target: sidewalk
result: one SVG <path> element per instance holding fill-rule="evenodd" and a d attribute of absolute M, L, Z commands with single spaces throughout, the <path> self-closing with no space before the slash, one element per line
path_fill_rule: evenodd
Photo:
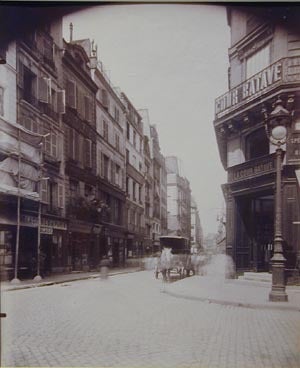
<path fill-rule="evenodd" d="M 75 272 L 63 274 L 55 274 L 48 276 L 44 278 L 40 281 L 34 281 L 31 279 L 26 280 L 22 280 L 19 284 L 13 284 L 9 281 L 5 281 L 0 283 L 0 291 L 9 291 L 18 290 L 37 287 L 48 286 L 62 283 L 95 278 L 100 278 L 100 272 L 94 271 L 96 272 L 82 272 L 78 271 L 80 272 Z M 113 268 L 109 269 L 108 276 L 113 276 L 115 275 L 136 272 L 140 271 L 142 269 L 139 267 L 126 267 L 122 268 Z"/>
<path fill-rule="evenodd" d="M 289 310 L 300 311 L 300 286 L 289 286 L 285 288 L 288 295 L 288 302 L 271 302 L 268 300 L 271 289 L 271 283 L 267 282 L 253 282 L 249 283 L 234 279 L 229 279 L 225 280 L 217 277 L 201 276 L 194 276 L 172 283 L 165 283 L 163 290 L 164 292 L 175 297 L 184 298 L 192 300 L 197 300 L 205 302 L 236 306 L 251 308 Z"/>

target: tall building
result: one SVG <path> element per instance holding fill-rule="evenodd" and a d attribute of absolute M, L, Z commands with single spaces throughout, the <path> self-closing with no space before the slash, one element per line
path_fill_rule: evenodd
<path fill-rule="evenodd" d="M 173 156 L 168 156 L 166 159 L 167 175 L 168 215 L 168 234 L 173 235 L 183 236 L 190 239 L 191 235 L 191 193 L 189 181 L 184 177 L 182 175 L 179 165 L 179 161 L 177 157 Z"/>
<path fill-rule="evenodd" d="M 151 138 L 153 157 L 153 207 L 152 226 L 152 230 L 153 250 L 156 251 L 160 249 L 160 245 L 159 236 L 166 234 L 167 227 L 166 208 L 166 167 L 165 158 L 161 152 L 158 133 L 155 125 L 150 125 L 150 132 Z"/>
<path fill-rule="evenodd" d="M 228 24 L 231 30 L 231 43 L 229 51 L 228 91 L 216 99 L 214 124 L 221 160 L 228 175 L 227 183 L 222 186 L 226 202 L 226 252 L 233 257 L 237 270 L 269 271 L 274 235 L 275 155 L 276 146 L 270 143 L 265 128 L 265 117 L 273 110 L 275 101 L 280 97 L 284 108 L 290 112 L 292 119 L 291 124 L 288 128 L 288 140 L 284 148 L 285 152 L 282 171 L 283 221 L 284 255 L 287 260 L 285 268 L 294 268 L 300 255 L 300 228 L 299 224 L 300 214 L 299 170 L 300 158 L 299 144 L 300 140 L 300 95 L 299 91 L 300 81 L 300 36 L 281 22 L 260 17 L 258 13 L 249 12 L 245 7 L 227 7 Z"/>
<path fill-rule="evenodd" d="M 127 198 L 126 202 L 127 238 L 127 254 L 128 258 L 141 256 L 144 252 L 144 231 L 145 227 L 144 212 L 145 202 L 144 179 L 145 170 L 144 167 L 144 154 L 143 143 L 144 137 L 143 130 L 142 117 L 124 93 L 122 93 L 122 101 L 126 110 L 125 144 L 126 154 L 126 188 Z"/>
<path fill-rule="evenodd" d="M 38 208 L 22 201 L 20 206 L 21 216 L 21 223 L 19 241 L 19 268 L 28 269 L 31 274 L 35 274 L 39 263 L 41 274 L 63 271 L 67 258 L 65 250 L 65 245 L 67 241 L 67 222 L 65 214 L 64 195 L 65 188 L 64 165 L 64 133 L 62 123 L 62 115 L 65 111 L 64 100 L 65 94 L 61 76 L 62 34 L 62 21 L 59 19 L 51 24 L 46 22 L 38 29 L 24 34 L 18 39 L 16 47 L 17 65 L 17 87 L 16 91 L 17 105 L 17 122 L 33 134 L 44 135 L 41 144 L 40 166 L 38 177 L 33 172 L 30 180 L 36 177 L 39 194 L 39 204 Z M 36 244 L 40 243 L 38 255 Z M 12 92 L 14 88 L 11 84 Z M 26 175 L 24 171 L 22 175 Z"/>
<path fill-rule="evenodd" d="M 125 107 L 121 100 L 121 96 L 113 86 L 103 70 L 103 65 L 97 58 L 97 47 L 87 40 L 85 40 L 86 49 L 90 51 L 90 64 L 92 68 L 92 77 L 98 88 L 96 96 L 96 122 L 97 138 L 96 142 L 97 146 L 96 154 L 97 158 L 97 181 L 98 201 L 104 212 L 100 219 L 101 227 L 98 236 L 100 243 L 100 256 L 109 255 L 112 266 L 117 266 L 124 265 L 126 253 L 127 232 L 125 218 L 125 208 L 126 200 L 125 185 L 126 173 L 125 150 Z"/>
<path fill-rule="evenodd" d="M 65 135 L 65 160 L 67 214 L 69 221 L 68 231 L 69 235 L 68 242 L 68 266 L 75 270 L 90 270 L 98 265 L 94 262 L 99 259 L 99 250 L 95 235 L 100 222 L 100 208 L 97 203 L 98 195 L 97 189 L 96 160 L 97 135 L 96 124 L 96 93 L 98 88 L 91 76 L 89 64 L 89 57 L 80 41 L 73 41 L 71 36 L 69 43 L 64 41 L 63 62 L 63 84 L 66 91 L 66 109 L 63 120 Z"/>

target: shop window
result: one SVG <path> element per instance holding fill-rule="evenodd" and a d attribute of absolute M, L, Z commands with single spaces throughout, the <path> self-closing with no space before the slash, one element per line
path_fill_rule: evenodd
<path fill-rule="evenodd" d="M 264 128 L 261 128 L 248 135 L 246 138 L 245 147 L 246 145 L 246 160 L 249 160 L 264 156 L 269 154 L 269 141 L 268 139 Z"/>
<path fill-rule="evenodd" d="M 248 79 L 252 76 L 266 68 L 270 65 L 270 44 L 268 44 L 262 48 L 255 53 L 250 56 L 246 59 L 246 79 Z"/>

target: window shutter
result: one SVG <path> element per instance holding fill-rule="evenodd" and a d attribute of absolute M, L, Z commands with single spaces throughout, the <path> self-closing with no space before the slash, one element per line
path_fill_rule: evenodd
<path fill-rule="evenodd" d="M 52 147 L 52 156 L 56 158 L 57 156 L 57 134 L 55 133 L 51 133 Z"/>
<path fill-rule="evenodd" d="M 48 79 L 43 77 L 39 77 L 38 80 L 38 97 L 39 101 L 46 103 L 48 103 L 49 99 L 49 92 L 48 83 Z"/>
<path fill-rule="evenodd" d="M 63 208 L 64 206 L 64 188 L 62 184 L 58 184 L 58 206 L 59 208 Z"/>
<path fill-rule="evenodd" d="M 68 105 L 72 108 L 76 108 L 77 104 L 76 103 L 76 84 L 74 81 L 68 80 L 67 83 L 67 99 Z"/>
<path fill-rule="evenodd" d="M 48 203 L 48 181 L 46 180 L 41 180 L 40 183 L 40 198 L 42 202 L 47 203 Z"/>
<path fill-rule="evenodd" d="M 61 90 L 57 91 L 57 112 L 60 113 L 64 114 L 65 112 L 65 103 L 66 105 L 65 96 L 65 90 Z"/>
<path fill-rule="evenodd" d="M 23 88 L 24 86 L 24 66 L 23 64 L 19 59 L 18 64 L 18 74 L 17 72 L 18 79 L 18 83 L 19 87 Z"/>

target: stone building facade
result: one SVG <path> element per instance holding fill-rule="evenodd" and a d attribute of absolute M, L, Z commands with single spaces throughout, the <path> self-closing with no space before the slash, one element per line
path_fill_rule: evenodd
<path fill-rule="evenodd" d="M 300 237 L 299 221 L 300 217 L 299 170 L 300 159 L 299 140 L 300 134 L 299 95 L 300 76 L 299 72 L 300 60 L 299 34 L 282 25 L 280 21 L 263 18 L 244 9 L 232 6 L 227 9 L 228 21 L 231 31 L 231 44 L 229 51 L 228 91 L 216 99 L 214 124 L 221 160 L 228 175 L 227 183 L 222 187 L 226 201 L 226 252 L 233 257 L 237 270 L 270 271 L 270 259 L 273 251 L 275 194 L 275 154 L 276 146 L 270 143 L 265 128 L 265 118 L 273 110 L 275 101 L 280 97 L 283 105 L 290 113 L 291 123 L 289 127 L 282 172 L 283 222 L 284 254 L 287 260 L 286 265 L 287 270 L 295 268 L 300 249 L 299 241 Z"/>

